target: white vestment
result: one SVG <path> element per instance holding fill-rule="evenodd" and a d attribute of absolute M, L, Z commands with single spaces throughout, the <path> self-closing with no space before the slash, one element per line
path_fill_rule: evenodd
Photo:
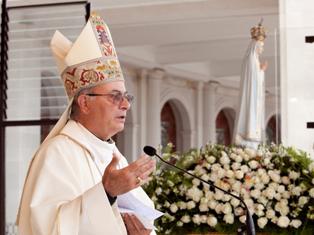
<path fill-rule="evenodd" d="M 234 134 L 233 136 L 235 144 L 257 149 L 258 145 L 263 142 L 264 135 L 265 99 L 264 71 L 260 67 L 259 57 L 256 51 L 256 47 L 258 46 L 258 42 L 256 40 L 252 40 L 248 48 L 243 62 L 241 74 L 241 80 L 239 98 L 239 103 L 237 115 L 235 123 Z"/>
<path fill-rule="evenodd" d="M 103 172 L 111 160 L 113 152 L 117 153 L 120 157 L 119 164 L 119 168 L 126 166 L 127 162 L 117 149 L 114 143 L 108 143 L 97 138 L 80 124 L 70 120 L 64 127 L 58 135 L 45 141 L 37 152 L 32 162 L 27 176 L 21 201 L 18 219 L 18 230 L 20 235 L 126 235 L 127 233 L 116 202 L 111 206 L 101 182 Z M 141 187 L 128 192 L 134 195 L 147 205 L 153 207 L 153 204 Z"/>

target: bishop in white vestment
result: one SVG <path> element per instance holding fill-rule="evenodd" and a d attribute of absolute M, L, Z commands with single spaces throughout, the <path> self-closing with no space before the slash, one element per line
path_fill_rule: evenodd
<path fill-rule="evenodd" d="M 57 62 L 66 91 L 70 101 L 68 106 L 56 125 L 38 150 L 33 158 L 26 178 L 17 219 L 18 231 L 19 235 L 123 235 L 132 234 L 128 229 L 128 220 L 122 219 L 118 205 L 120 195 L 129 195 L 138 200 L 145 206 L 153 210 L 153 203 L 140 186 L 142 181 L 151 173 L 154 167 L 154 162 L 144 156 L 129 165 L 110 138 L 114 133 L 123 130 L 126 112 L 130 107 L 131 97 L 125 90 L 123 74 L 115 51 L 108 27 L 100 16 L 93 13 L 79 37 L 73 44 L 60 33 L 56 32 L 51 42 L 52 49 Z M 111 189 L 106 188 L 110 179 L 120 179 L 112 177 L 113 173 L 117 176 L 125 177 L 126 173 L 128 177 L 124 179 L 125 187 L 111 183 Z M 154 231 L 141 227 L 142 232 L 138 231 L 137 234 L 155 234 Z M 71 110 L 75 105 L 81 113 L 70 118 Z M 107 90 L 111 92 L 98 94 Z"/>

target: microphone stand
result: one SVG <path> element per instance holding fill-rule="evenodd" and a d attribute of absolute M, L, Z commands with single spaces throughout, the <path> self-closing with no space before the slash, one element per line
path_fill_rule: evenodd
<path fill-rule="evenodd" d="M 157 154 L 156 149 L 150 146 L 145 146 L 143 150 L 147 155 L 151 156 L 155 156 L 159 158 L 162 162 L 172 167 L 176 168 L 176 169 L 185 173 L 193 177 L 198 179 L 202 182 L 223 192 L 237 199 L 244 205 L 246 212 L 246 229 L 247 233 L 246 235 L 255 235 L 255 228 L 251 213 L 250 212 L 247 205 L 246 204 L 243 199 L 215 185 L 210 181 L 206 181 L 199 177 L 190 173 L 189 172 L 166 161 Z M 238 232 L 238 235 L 245 235 L 244 231 L 243 232 L 243 227 L 240 227 L 237 232 Z"/>

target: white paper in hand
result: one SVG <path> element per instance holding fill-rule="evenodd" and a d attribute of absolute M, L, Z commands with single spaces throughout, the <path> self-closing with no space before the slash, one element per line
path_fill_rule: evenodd
<path fill-rule="evenodd" d="M 122 195 L 117 196 L 117 201 L 120 213 L 126 213 L 135 214 L 137 217 L 141 222 L 145 228 L 150 229 L 155 229 L 153 222 L 154 220 L 163 215 L 163 213 L 148 206 L 141 202 L 134 194 L 135 192 L 132 192 L 132 191 Z"/>

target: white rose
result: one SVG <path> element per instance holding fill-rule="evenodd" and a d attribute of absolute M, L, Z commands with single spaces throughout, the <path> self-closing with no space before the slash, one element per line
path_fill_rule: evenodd
<path fill-rule="evenodd" d="M 271 161 L 270 162 L 270 158 L 264 158 L 263 161 L 264 165 L 269 165 Z"/>
<path fill-rule="evenodd" d="M 234 171 L 239 169 L 241 165 L 239 164 L 241 163 L 235 162 L 231 165 L 231 167 Z"/>
<path fill-rule="evenodd" d="M 229 164 L 227 165 L 223 165 L 223 168 L 225 171 L 230 169 L 230 165 Z"/>
<path fill-rule="evenodd" d="M 170 210 L 172 213 L 176 213 L 178 209 L 177 205 L 174 203 L 172 205 L 171 203 Z"/>
<path fill-rule="evenodd" d="M 209 210 L 208 207 L 207 203 L 201 203 L 199 206 L 199 208 L 200 212 L 204 212 Z"/>
<path fill-rule="evenodd" d="M 266 217 L 269 219 L 271 219 L 275 217 L 275 211 L 271 209 L 267 209 L 266 213 Z"/>
<path fill-rule="evenodd" d="M 249 155 L 250 158 L 255 158 L 256 156 L 256 150 L 254 149 L 249 148 L 245 148 L 244 150 L 247 155 Z"/>
<path fill-rule="evenodd" d="M 268 222 L 267 218 L 263 217 L 262 217 L 258 219 L 257 222 L 258 226 L 263 229 L 267 223 Z"/>
<path fill-rule="evenodd" d="M 232 190 L 239 193 L 241 189 L 242 185 L 241 182 L 237 181 L 232 185 Z"/>
<path fill-rule="evenodd" d="M 292 170 L 289 174 L 289 178 L 293 180 L 295 180 L 299 178 L 300 177 L 300 173 L 293 171 Z"/>
<path fill-rule="evenodd" d="M 242 158 L 240 155 L 236 155 L 235 159 L 234 160 L 239 163 L 241 163 L 243 159 Z"/>
<path fill-rule="evenodd" d="M 236 159 L 237 156 L 238 155 L 232 152 L 230 155 L 230 158 L 234 160 Z"/>
<path fill-rule="evenodd" d="M 162 191 L 161 187 L 157 187 L 155 191 L 156 194 L 159 195 L 163 192 Z"/>
<path fill-rule="evenodd" d="M 208 174 L 203 174 L 201 177 L 201 179 L 205 181 L 209 181 L 210 178 Z"/>
<path fill-rule="evenodd" d="M 284 191 L 282 194 L 282 198 L 289 199 L 290 197 L 290 192 L 288 191 Z"/>
<path fill-rule="evenodd" d="M 262 182 L 265 184 L 268 184 L 270 180 L 270 178 L 266 173 L 262 175 L 261 174 L 261 178 L 260 176 Z"/>
<path fill-rule="evenodd" d="M 244 173 L 242 171 L 238 170 L 235 172 L 236 179 L 237 178 L 238 179 L 242 179 L 244 177 Z"/>
<path fill-rule="evenodd" d="M 259 168 L 257 171 L 257 175 L 260 176 L 264 175 L 265 173 L 266 175 L 266 170 L 262 168 Z"/>
<path fill-rule="evenodd" d="M 274 197 L 278 202 L 281 198 L 281 194 L 280 193 L 276 193 Z"/>
<path fill-rule="evenodd" d="M 182 216 L 180 220 L 184 223 L 188 223 L 192 220 L 191 219 L 189 215 L 186 215 Z"/>
<path fill-rule="evenodd" d="M 230 160 L 228 156 L 226 155 L 222 156 L 220 159 L 220 163 L 223 165 L 228 165 L 230 162 Z"/>
<path fill-rule="evenodd" d="M 207 224 L 212 227 L 215 227 L 217 223 L 217 218 L 213 216 L 209 216 L 207 220 Z"/>
<path fill-rule="evenodd" d="M 261 194 L 260 190 L 256 189 L 255 189 L 250 192 L 250 193 L 252 197 L 258 199 L 259 198 Z"/>
<path fill-rule="evenodd" d="M 242 165 L 240 168 L 240 169 L 244 174 L 248 172 L 249 171 L 249 167 L 246 165 Z"/>
<path fill-rule="evenodd" d="M 285 189 L 284 185 L 279 185 L 277 189 L 278 193 L 282 193 L 286 190 Z"/>
<path fill-rule="evenodd" d="M 207 215 L 201 215 L 200 217 L 201 223 L 207 223 L 207 219 L 208 219 Z"/>
<path fill-rule="evenodd" d="M 216 213 L 219 214 L 221 213 L 223 208 L 223 204 L 222 203 L 218 203 L 215 208 Z"/>
<path fill-rule="evenodd" d="M 212 165 L 212 171 L 217 172 L 220 168 L 221 170 L 221 168 L 220 164 L 216 163 Z"/>
<path fill-rule="evenodd" d="M 234 198 L 232 198 L 230 202 L 231 204 L 234 208 L 238 206 L 240 203 L 240 201 L 238 199 Z"/>
<path fill-rule="evenodd" d="M 195 186 L 199 186 L 201 181 L 198 179 L 194 178 L 192 181 L 192 184 Z"/>
<path fill-rule="evenodd" d="M 197 165 L 194 170 L 195 174 L 199 176 L 205 174 L 207 171 L 204 169 L 202 165 Z"/>
<path fill-rule="evenodd" d="M 229 203 L 225 203 L 222 208 L 222 212 L 225 214 L 230 214 L 232 212 L 232 208 L 230 204 Z"/>
<path fill-rule="evenodd" d="M 187 202 L 187 209 L 190 209 L 188 210 L 195 208 L 196 205 L 194 201 L 191 201 Z"/>
<path fill-rule="evenodd" d="M 298 201 L 298 205 L 302 206 L 301 207 L 305 205 L 309 200 L 309 198 L 304 196 L 301 196 Z"/>
<path fill-rule="evenodd" d="M 268 200 L 265 196 L 261 196 L 258 198 L 258 202 L 259 202 L 265 206 L 268 202 Z"/>
<path fill-rule="evenodd" d="M 314 162 L 312 162 L 309 166 L 309 168 L 308 166 L 309 171 L 314 171 Z"/>
<path fill-rule="evenodd" d="M 261 190 L 266 187 L 265 186 L 263 183 L 256 183 L 254 187 L 259 190 Z"/>
<path fill-rule="evenodd" d="M 290 224 L 292 227 L 297 228 L 301 226 L 302 222 L 299 220 L 294 219 L 294 220 L 291 221 Z"/>
<path fill-rule="evenodd" d="M 239 221 L 242 223 L 245 223 L 246 221 L 246 216 L 244 215 L 239 217 Z"/>
<path fill-rule="evenodd" d="M 198 226 L 201 222 L 201 219 L 199 214 L 194 214 L 196 215 L 193 215 L 192 219 L 193 223 L 197 224 Z"/>
<path fill-rule="evenodd" d="M 275 209 L 275 210 L 279 212 L 282 216 L 286 216 L 289 212 L 289 207 L 286 205 L 280 202 L 278 202 L 277 204 L 276 202 Z"/>
<path fill-rule="evenodd" d="M 291 195 L 299 196 L 300 196 L 300 195 L 302 191 L 301 187 L 297 186 L 293 188 L 291 192 L 293 194 Z"/>
<path fill-rule="evenodd" d="M 212 156 L 211 156 L 207 158 L 207 161 L 211 164 L 213 164 L 216 160 L 216 158 Z"/>
<path fill-rule="evenodd" d="M 182 227 L 183 226 L 183 222 L 181 221 L 177 221 L 176 225 L 179 227 Z"/>
<path fill-rule="evenodd" d="M 314 185 L 314 177 L 312 180 L 312 184 Z"/>
<path fill-rule="evenodd" d="M 244 209 L 241 207 L 237 207 L 235 210 L 235 215 L 238 216 L 245 214 L 244 213 Z"/>
<path fill-rule="evenodd" d="M 186 209 L 187 205 L 185 202 L 181 201 L 179 201 L 178 203 L 177 201 L 177 206 L 182 210 Z"/>
<path fill-rule="evenodd" d="M 289 177 L 285 176 L 284 175 L 281 179 L 283 184 L 288 185 L 290 184 L 290 180 Z"/>
<path fill-rule="evenodd" d="M 231 170 L 226 170 L 225 172 L 225 176 L 229 178 L 233 178 L 234 176 L 234 172 Z"/>
<path fill-rule="evenodd" d="M 281 176 L 280 178 L 280 174 L 275 171 L 271 170 L 270 171 L 269 169 L 268 174 L 273 181 L 278 183 L 279 181 L 280 183 Z"/>
<path fill-rule="evenodd" d="M 314 197 L 314 188 L 313 188 L 309 190 L 309 194 L 313 199 Z"/>
<path fill-rule="evenodd" d="M 257 161 L 253 160 L 248 163 L 251 169 L 256 169 L 259 165 L 259 163 Z"/>
<path fill-rule="evenodd" d="M 215 209 L 218 203 L 217 201 L 213 200 L 212 200 L 208 202 L 208 207 L 213 210 L 214 209 Z"/>
<path fill-rule="evenodd" d="M 203 198 L 203 191 L 198 188 L 194 186 L 193 187 L 189 189 L 186 193 L 186 196 L 191 199 L 195 201 L 195 202 L 199 202 L 201 198 L 202 196 Z"/>
<path fill-rule="evenodd" d="M 265 190 L 264 191 L 266 195 L 265 196 L 270 199 L 273 199 L 275 194 L 275 190 L 273 188 L 269 187 Z"/>
<path fill-rule="evenodd" d="M 221 200 L 223 198 L 224 194 L 222 191 L 218 190 L 217 189 L 214 195 L 214 198 L 217 200 Z"/>
<path fill-rule="evenodd" d="M 228 224 L 233 224 L 234 222 L 234 218 L 233 214 L 229 213 L 231 214 L 228 214 L 224 215 L 223 220 Z"/>
<path fill-rule="evenodd" d="M 218 176 L 216 172 L 212 172 L 210 175 L 210 181 L 215 182 L 218 180 Z"/>
<path fill-rule="evenodd" d="M 278 226 L 284 228 L 288 227 L 288 226 L 290 222 L 289 218 L 286 216 L 280 216 L 277 222 Z"/>
<path fill-rule="evenodd" d="M 169 208 L 170 206 L 170 204 L 167 200 L 164 205 L 164 207 Z"/>
<path fill-rule="evenodd" d="M 225 177 L 225 170 L 221 168 L 217 170 L 217 176 L 220 180 L 221 179 Z"/>

